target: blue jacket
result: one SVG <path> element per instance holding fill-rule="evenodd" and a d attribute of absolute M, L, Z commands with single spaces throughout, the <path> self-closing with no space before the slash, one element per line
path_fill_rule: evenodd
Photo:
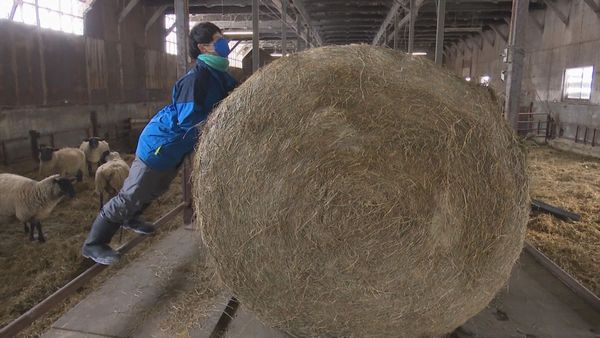
<path fill-rule="evenodd" d="M 192 151 L 199 137 L 198 125 L 205 120 L 214 107 L 234 89 L 236 82 L 232 76 L 225 72 L 218 71 L 211 68 L 204 62 L 197 60 L 196 66 L 174 84 L 172 96 L 172 102 L 160 110 L 149 122 L 140 135 L 136 152 L 137 157 L 152 169 L 163 171 L 175 168 L 180 164 L 185 156 Z"/>

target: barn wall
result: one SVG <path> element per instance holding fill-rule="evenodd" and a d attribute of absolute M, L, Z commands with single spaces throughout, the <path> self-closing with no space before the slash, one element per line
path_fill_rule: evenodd
<path fill-rule="evenodd" d="M 600 52 L 600 16 L 593 12 L 583 0 L 559 0 L 558 4 L 563 13 L 569 13 L 569 21 L 566 26 L 551 9 L 530 11 L 526 33 L 526 53 L 523 83 L 522 107 L 533 101 L 536 112 L 549 112 L 564 125 L 564 136 L 571 138 L 575 137 L 576 124 L 593 128 L 600 128 Z M 472 80 L 478 80 L 480 76 L 487 75 L 491 76 L 491 86 L 502 95 L 505 91 L 505 83 L 500 80 L 500 73 L 506 68 L 501 55 L 507 43 L 497 34 L 490 30 L 483 33 L 496 40 L 491 44 L 479 34 L 459 44 L 457 48 L 450 52 L 446 65 L 460 75 L 465 77 L 469 72 Z M 594 76 L 590 102 L 575 102 L 562 99 L 563 79 L 565 68 L 594 65 Z M 507 25 L 501 25 L 500 29 L 504 32 L 508 31 Z M 543 28 L 536 23 L 543 23 Z"/>
<path fill-rule="evenodd" d="M 0 140 L 27 135 L 30 128 L 46 132 L 88 126 L 90 111 L 96 111 L 101 124 L 115 123 L 130 117 L 145 117 L 153 115 L 155 111 L 168 102 L 176 75 L 175 57 L 164 53 L 164 35 L 163 20 L 159 19 L 145 33 L 145 24 L 157 8 L 138 4 L 120 25 L 118 21 L 119 14 L 128 1 L 121 0 L 94 1 L 93 7 L 85 14 L 84 35 L 80 36 L 48 30 L 6 20 L 0 20 L 0 122 Z"/>

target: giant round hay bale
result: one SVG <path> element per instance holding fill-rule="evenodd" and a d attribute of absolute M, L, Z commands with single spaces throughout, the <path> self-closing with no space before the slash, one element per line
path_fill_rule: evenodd
<path fill-rule="evenodd" d="M 356 45 L 318 48 L 286 57 L 270 64 L 249 79 L 219 105 L 204 128 L 194 165 L 195 208 L 203 239 L 216 260 L 221 278 L 237 297 L 266 324 L 299 336 L 357 337 L 427 337 L 450 332 L 483 309 L 506 282 L 522 246 L 529 206 L 523 151 L 488 91 L 470 84 L 429 61 L 387 49 Z"/>

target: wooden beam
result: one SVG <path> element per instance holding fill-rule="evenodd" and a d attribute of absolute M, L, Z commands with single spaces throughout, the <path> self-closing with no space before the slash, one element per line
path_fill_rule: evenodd
<path fill-rule="evenodd" d="M 120 13 L 118 22 L 120 23 L 128 16 L 131 11 L 140 1 L 141 0 L 130 0 L 124 9 Z"/>
<path fill-rule="evenodd" d="M 600 4 L 596 4 L 595 0 L 584 0 L 584 1 L 592 10 L 596 12 L 600 11 Z"/>
<path fill-rule="evenodd" d="M 292 19 L 292 18 L 286 15 L 285 20 L 284 18 L 284 23 L 293 30 L 296 34 L 296 36 L 305 41 L 306 41 L 306 39 L 301 33 L 300 16 L 298 15 L 297 14 L 296 19 Z M 283 18 L 283 5 L 281 0 L 271 0 L 276 10 L 278 11 L 282 18 Z"/>
<path fill-rule="evenodd" d="M 565 25 L 568 25 L 569 19 L 569 13 L 566 14 L 561 11 L 556 3 L 552 0 L 542 0 L 557 16 Z M 569 1 L 569 5 L 570 7 L 570 3 Z"/>
<path fill-rule="evenodd" d="M 544 30 L 544 18 L 543 18 L 540 20 L 537 19 L 533 12 L 530 12 L 530 17 L 532 21 L 541 32 L 545 31 Z M 545 12 L 544 10 L 544 14 L 545 16 Z"/>
<path fill-rule="evenodd" d="M 471 51 L 471 53 L 474 53 L 476 45 L 472 39 L 468 39 L 464 41 L 466 45 Z"/>
<path fill-rule="evenodd" d="M 14 0 L 13 3 L 8 19 L 12 21 L 16 12 L 18 6 L 21 2 L 21 0 Z"/>
<path fill-rule="evenodd" d="M 180 77 L 184 75 L 187 71 L 188 59 L 188 46 L 189 24 L 189 0 L 174 0 L 174 7 L 176 22 L 175 20 L 177 40 L 177 76 Z"/>
<path fill-rule="evenodd" d="M 483 49 L 483 38 L 477 36 L 473 36 L 472 38 L 473 42 L 480 50 Z"/>
<path fill-rule="evenodd" d="M 166 30 L 164 35 L 166 36 L 170 34 L 175 28 L 176 26 L 176 22 L 175 22 Z"/>
<path fill-rule="evenodd" d="M 303 18 L 308 27 L 309 27 L 312 34 L 311 34 L 315 39 L 319 47 L 323 44 L 323 43 L 322 39 L 311 20 L 305 8 L 303 0 L 293 0 L 293 5 L 295 6 L 299 13 Z"/>
<path fill-rule="evenodd" d="M 372 45 L 377 45 L 387 28 L 394 18 L 394 17 L 398 11 L 401 6 L 405 6 L 399 1 L 395 1 L 383 22 L 375 36 L 375 37 L 372 42 Z"/>
<path fill-rule="evenodd" d="M 399 7 L 401 8 L 408 12 L 409 11 L 409 7 L 407 5 L 406 1 L 402 0 L 394 0 L 394 3 L 396 3 L 401 6 Z"/>
<path fill-rule="evenodd" d="M 302 39 L 301 30 L 302 32 L 300 18 L 298 15 L 296 18 L 296 34 L 298 38 L 297 37 L 296 44 L 296 52 L 300 52 L 301 50 L 301 41 Z"/>
<path fill-rule="evenodd" d="M 447 27 L 443 30 L 447 33 L 457 32 L 458 33 L 463 32 L 467 33 L 474 32 L 472 33 L 477 33 L 482 31 L 482 27 Z"/>
<path fill-rule="evenodd" d="M 507 34 L 503 33 L 500 28 L 495 26 L 496 25 L 490 25 L 490 28 L 498 35 L 505 41 L 503 42 L 508 42 L 508 38 Z"/>
<path fill-rule="evenodd" d="M 145 32 L 147 32 L 151 27 L 164 13 L 168 6 L 169 5 L 162 5 L 164 6 L 160 6 L 153 14 L 148 21 L 145 26 Z"/>
<path fill-rule="evenodd" d="M 242 40 L 238 40 L 230 50 L 230 52 L 236 49 L 238 45 L 242 42 Z"/>
<path fill-rule="evenodd" d="M 480 34 L 484 40 L 488 42 L 491 46 L 494 46 L 495 40 L 496 39 L 491 37 L 487 34 L 487 31 L 481 31 Z M 495 35 L 493 36 L 495 37 Z"/>
<path fill-rule="evenodd" d="M 600 18 L 600 3 L 597 4 L 595 1 L 596 0 L 584 0 L 584 1 Z"/>
<path fill-rule="evenodd" d="M 396 31 L 400 29 L 410 21 L 410 13 L 406 15 L 401 19 L 397 26 L 394 30 Z M 418 14 L 418 11 L 425 1 L 426 0 L 416 0 L 415 9 L 416 9 L 415 16 L 415 18 Z M 392 34 L 391 34 L 392 36 L 394 35 Z"/>

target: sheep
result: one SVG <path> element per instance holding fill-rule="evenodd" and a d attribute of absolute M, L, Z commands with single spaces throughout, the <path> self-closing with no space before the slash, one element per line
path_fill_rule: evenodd
<path fill-rule="evenodd" d="M 103 139 L 96 137 L 92 137 L 90 138 L 84 139 L 79 148 L 81 150 L 85 153 L 86 157 L 88 172 L 89 177 L 92 177 L 93 172 L 92 168 L 92 164 L 96 164 L 98 167 L 102 164 L 101 162 L 101 158 L 104 153 L 110 150 L 109 144 Z"/>
<path fill-rule="evenodd" d="M 98 167 L 95 176 L 95 183 L 96 191 L 100 196 L 100 210 L 103 206 L 104 202 L 104 194 L 111 196 L 115 196 L 122 187 L 125 180 L 128 176 L 129 172 L 129 166 L 120 156 L 118 152 L 107 152 L 103 153 L 102 160 L 105 163 Z"/>
<path fill-rule="evenodd" d="M 40 160 L 39 171 L 40 175 L 59 174 L 63 176 L 72 176 L 76 177 L 79 183 L 83 180 L 83 173 L 85 169 L 86 158 L 84 152 L 79 149 L 73 148 L 66 148 L 58 149 L 46 146 L 44 146 L 39 149 L 40 157 L 39 155 Z"/>
<path fill-rule="evenodd" d="M 71 179 L 57 175 L 53 175 L 39 181 L 13 174 L 0 174 L 0 194 L 2 197 L 0 200 L 0 223 L 5 223 L 15 218 L 24 223 L 24 232 L 29 234 L 30 241 L 34 240 L 34 231 L 37 227 L 39 242 L 45 242 L 45 238 L 43 234 L 40 222 L 49 216 L 54 208 L 65 196 L 74 197 L 75 191 Z"/>

